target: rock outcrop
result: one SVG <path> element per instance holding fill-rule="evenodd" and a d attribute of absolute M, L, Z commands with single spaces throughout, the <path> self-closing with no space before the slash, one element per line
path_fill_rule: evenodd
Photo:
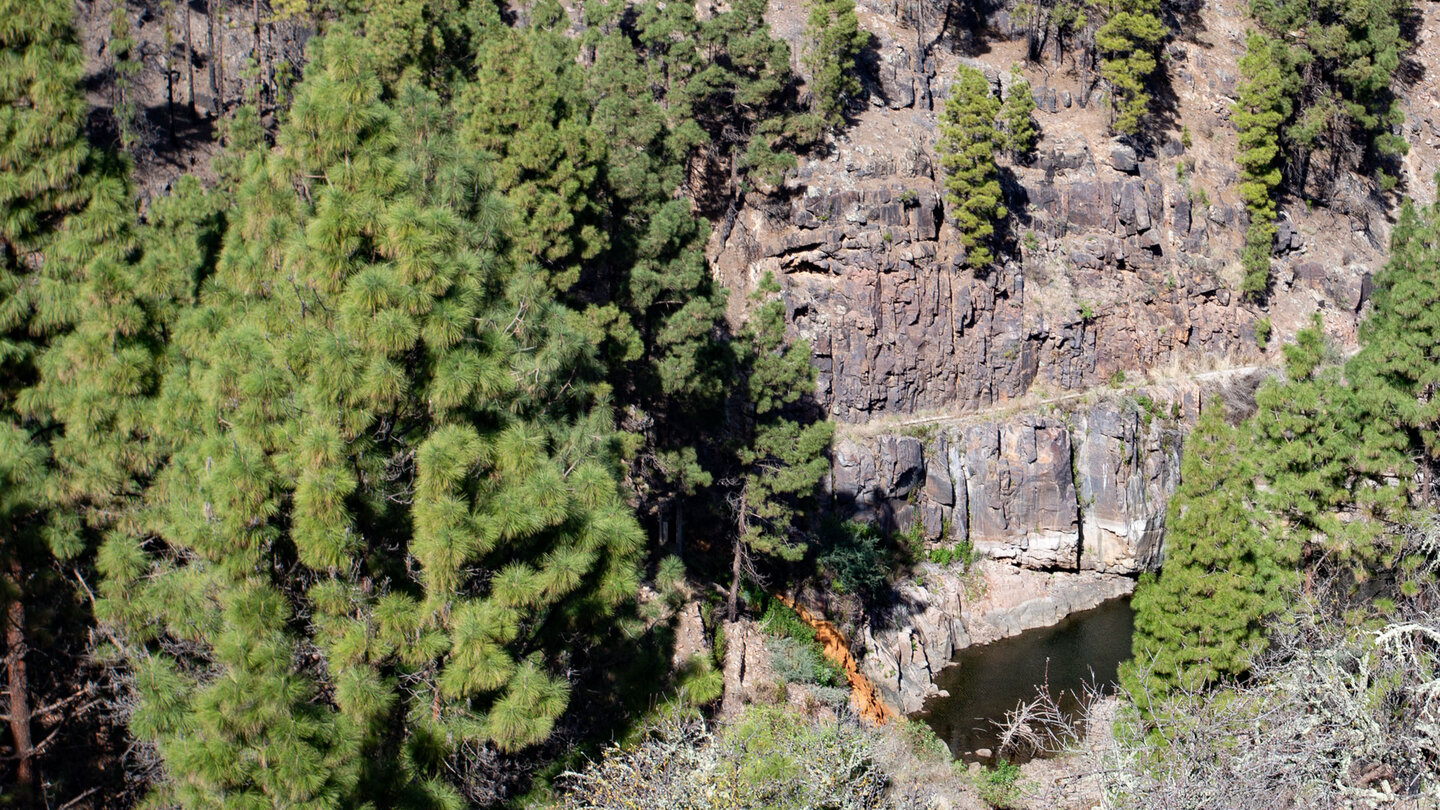
<path fill-rule="evenodd" d="M 1022 414 L 1006 421 L 951 426 L 933 425 L 917 436 L 882 435 L 872 438 L 847 437 L 836 443 L 831 487 L 836 509 L 904 532 L 916 528 L 930 543 L 950 544 L 967 542 L 984 555 L 1030 568 L 1132 574 L 1158 566 L 1166 502 L 1178 479 L 1180 429 L 1169 409 L 1144 396 L 1115 398 L 1054 415 Z"/>
<path fill-rule="evenodd" d="M 806 156 L 779 195 L 750 194 L 734 222 L 710 247 L 716 269 L 737 293 L 749 290 L 768 271 L 783 282 L 793 335 L 808 339 L 819 374 L 818 399 L 838 421 L 861 424 L 896 414 L 969 412 L 1014 400 L 1034 390 L 1063 394 L 1096 388 L 1120 376 L 1273 363 L 1277 346 L 1319 313 L 1336 342 L 1352 345 L 1370 274 L 1382 260 L 1388 226 L 1383 201 L 1360 182 L 1337 181 L 1323 208 L 1285 207 L 1278 223 L 1273 288 L 1264 309 L 1237 294 L 1246 211 L 1237 191 L 1234 133 L 1227 120 L 1242 47 L 1177 39 L 1166 51 L 1167 67 L 1177 95 L 1176 119 L 1147 143 L 1111 138 L 1104 103 L 1095 103 L 1096 84 L 1062 65 L 1043 70 L 1025 61 L 1024 33 L 999 6 L 985 27 L 984 48 L 972 48 L 940 31 L 921 5 L 877 1 L 862 4 L 861 22 L 876 38 L 867 84 L 871 104 L 828 146 Z M 980 271 L 970 269 L 949 218 L 936 152 L 938 111 L 957 65 L 979 67 L 999 92 L 1009 88 L 1011 64 L 1025 66 L 1036 99 L 1041 138 L 1034 156 L 1000 166 L 1008 216 L 999 223 L 1002 263 Z M 1245 9 L 1222 2 L 1200 9 L 1217 32 L 1244 18 Z M 802 30 L 798 21 L 776 22 L 797 8 L 772 11 L 776 31 Z M 1267 326 L 1271 339 L 1263 346 L 1255 337 Z M 1414 186 L 1430 185 L 1429 174 L 1416 175 Z"/>

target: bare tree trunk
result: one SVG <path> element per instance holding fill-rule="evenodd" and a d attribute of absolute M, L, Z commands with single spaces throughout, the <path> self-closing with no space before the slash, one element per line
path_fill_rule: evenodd
<path fill-rule="evenodd" d="M 262 100 L 264 84 L 262 80 L 264 76 L 262 50 L 260 6 L 259 0 L 251 0 L 252 10 L 252 27 L 253 45 L 252 56 L 255 75 L 253 80 L 256 86 L 255 91 L 255 103 L 258 109 Z"/>
<path fill-rule="evenodd" d="M 738 591 L 740 583 L 742 564 L 742 541 L 738 534 L 733 542 L 732 577 L 727 597 L 727 620 L 734 622 L 738 616 Z"/>
<path fill-rule="evenodd" d="M 28 685 L 25 660 L 26 646 L 24 635 L 25 614 L 21 588 L 22 570 L 18 560 L 12 559 L 5 579 L 9 596 L 5 617 L 5 633 L 8 704 L 8 720 L 13 742 L 14 757 L 17 761 L 16 770 L 17 785 L 24 791 L 34 785 L 33 757 L 34 748 L 30 732 L 31 711 L 29 705 Z"/>
<path fill-rule="evenodd" d="M 736 533 L 733 542 L 733 551 L 730 590 L 727 595 L 727 620 L 734 622 L 738 616 L 738 593 L 743 565 L 744 543 L 748 522 L 745 493 L 743 485 L 735 504 L 736 508 Z"/>
<path fill-rule="evenodd" d="M 167 58 L 166 65 L 167 107 L 169 140 L 172 146 L 175 142 L 175 108 L 174 92 L 175 74 L 173 70 L 173 61 Z"/>
<path fill-rule="evenodd" d="M 209 78 L 212 97 L 212 115 L 217 118 L 223 113 L 222 93 L 224 84 L 223 65 L 223 36 L 219 30 L 220 16 L 218 7 L 221 0 L 207 0 L 207 18 L 209 57 Z"/>
<path fill-rule="evenodd" d="M 193 60 L 194 62 L 190 0 L 181 0 L 181 7 L 184 20 L 184 38 L 187 81 L 188 104 L 192 116 L 196 113 L 195 100 L 194 77 Z"/>

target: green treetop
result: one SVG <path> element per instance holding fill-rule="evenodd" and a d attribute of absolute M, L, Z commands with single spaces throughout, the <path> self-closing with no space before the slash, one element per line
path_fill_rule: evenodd
<path fill-rule="evenodd" d="M 493 157 L 490 168 L 496 189 L 503 193 L 516 211 L 514 245 L 522 258 L 536 262 L 549 276 L 555 291 L 566 291 L 579 279 L 582 262 L 595 258 L 607 247 L 607 235 L 600 222 L 602 208 L 601 173 L 607 148 L 603 136 L 589 125 L 589 112 L 583 93 L 583 76 L 575 62 L 576 44 L 556 31 L 533 27 L 515 33 L 501 28 L 480 44 L 475 79 L 462 90 L 458 104 L 464 118 L 461 143 Z"/>
<path fill-rule="evenodd" d="M 1000 110 L 1000 102 L 991 95 L 989 84 L 979 70 L 963 65 L 957 72 L 939 122 L 940 138 L 936 146 L 945 175 L 944 183 L 954 219 L 966 252 L 966 263 L 973 268 L 981 268 L 993 262 L 991 247 L 997 221 L 1008 214 L 1003 205 L 995 154 L 1000 145 L 1000 135 L 995 128 L 996 117 Z"/>
<path fill-rule="evenodd" d="M 805 31 L 808 48 L 804 61 L 812 74 L 811 83 L 812 107 L 827 126 L 834 127 L 842 125 L 844 109 L 861 93 L 861 86 L 854 74 L 856 58 L 869 40 L 869 34 L 860 29 L 853 0 L 812 0 Z"/>
<path fill-rule="evenodd" d="M 1013 159 L 1023 159 L 1034 150 L 1040 134 L 1032 114 L 1036 108 L 1031 87 L 1016 67 L 1011 67 L 1012 82 L 999 116 L 997 123 L 1003 134 L 1004 147 Z"/>
<path fill-rule="evenodd" d="M 1434 471 L 1440 462 L 1440 361 L 1440 253 L 1440 215 L 1434 207 L 1419 209 L 1408 203 L 1402 209 L 1392 235 L 1390 259 L 1376 276 L 1371 312 L 1360 328 L 1361 351 L 1347 364 L 1347 372 L 1367 401 L 1366 406 L 1385 427 L 1404 433 L 1406 446 L 1415 450 L 1427 479 L 1419 494 L 1427 502 L 1433 501 Z"/>
<path fill-rule="evenodd" d="M 1256 392 L 1256 412 L 1251 419 L 1260 478 L 1267 484 L 1260 503 L 1281 521 L 1282 530 L 1306 556 L 1308 566 L 1363 578 L 1394 563 L 1387 525 L 1403 514 L 1409 463 L 1396 443 L 1396 435 L 1365 411 L 1364 394 L 1346 380 L 1335 352 L 1327 344 L 1318 322 L 1297 334 L 1296 342 L 1285 347 L 1286 379 L 1269 381 Z"/>
<path fill-rule="evenodd" d="M 1241 78 L 1232 115 L 1238 138 L 1236 160 L 1241 170 L 1240 194 L 1246 206 L 1249 220 L 1242 257 L 1245 273 L 1241 291 L 1254 298 L 1263 295 L 1268 286 L 1270 260 L 1276 229 L 1276 197 L 1282 178 L 1283 155 L 1280 146 L 1281 129 L 1291 112 L 1289 89 L 1294 78 L 1287 62 L 1287 52 L 1283 45 L 1252 31 L 1247 40 L 1247 49 L 1239 64 Z"/>
<path fill-rule="evenodd" d="M 1108 5 L 1108 14 L 1104 23 L 1095 33 L 1095 43 L 1101 55 L 1100 75 L 1111 85 L 1111 102 L 1114 113 L 1113 128 L 1117 133 L 1130 134 L 1138 133 L 1143 118 L 1148 114 L 1150 99 L 1147 83 L 1158 66 L 1157 51 L 1167 32 L 1159 19 L 1159 0 L 1113 0 Z"/>
<path fill-rule="evenodd" d="M 1298 172 L 1302 186 L 1311 154 L 1328 152 L 1336 161 L 1358 168 L 1367 162 L 1379 169 L 1406 151 L 1405 141 L 1397 131 L 1405 118 L 1391 84 L 1401 72 L 1402 55 L 1412 45 L 1406 41 L 1406 20 L 1412 13 L 1409 0 L 1251 0 L 1251 13 L 1276 43 L 1275 62 L 1286 73 L 1285 91 L 1293 101 L 1293 113 L 1282 132 L 1299 161 Z"/>

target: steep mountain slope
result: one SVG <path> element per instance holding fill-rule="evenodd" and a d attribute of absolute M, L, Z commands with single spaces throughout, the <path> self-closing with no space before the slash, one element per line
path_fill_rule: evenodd
<path fill-rule="evenodd" d="M 1249 389 L 1279 361 L 1278 347 L 1317 316 L 1340 352 L 1352 351 L 1374 271 L 1383 263 L 1398 194 L 1431 198 L 1440 98 L 1417 77 L 1436 55 L 1433 35 L 1423 34 L 1400 85 L 1411 147 L 1397 190 L 1383 195 L 1372 180 L 1342 173 L 1281 203 L 1270 296 L 1261 304 L 1240 295 L 1246 210 L 1239 196 L 1235 131 L 1229 120 L 1250 16 L 1240 0 L 1217 0 L 1171 11 L 1179 34 L 1165 47 L 1156 126 L 1147 139 L 1121 140 L 1109 136 L 1109 106 L 1094 66 L 1050 43 L 1029 63 L 1025 28 L 1010 5 L 989 9 L 933 3 L 863 3 L 860 22 L 874 36 L 867 57 L 867 105 L 826 149 L 801 159 L 799 169 L 777 194 L 749 196 L 732 229 L 719 229 L 710 246 L 714 267 L 733 291 L 744 293 L 768 272 L 783 280 L 791 333 L 809 340 L 820 375 L 817 398 L 841 427 L 830 484 L 836 510 L 920 533 L 932 547 L 968 542 L 991 558 L 1034 569 L 1132 575 L 1160 564 L 1166 499 L 1176 484 L 1183 428 L 1215 392 L 1243 409 Z M 1001 163 L 1009 254 L 990 271 L 968 269 L 947 209 L 936 155 L 937 115 L 958 65 L 981 68 L 997 94 L 1009 93 L 1013 66 L 1031 83 L 1041 137 L 1033 160 Z M 867 631 L 867 669 L 906 710 L 916 709 L 930 677 L 973 633 L 986 605 L 964 606 L 938 570 L 934 589 L 920 588 Z M 802 53 L 803 4 L 775 2 L 768 19 Z M 1029 590 L 1007 608 L 1049 598 L 1055 583 L 1032 580 Z M 1425 7 L 1419 31 L 1434 31 L 1436 10 Z"/>

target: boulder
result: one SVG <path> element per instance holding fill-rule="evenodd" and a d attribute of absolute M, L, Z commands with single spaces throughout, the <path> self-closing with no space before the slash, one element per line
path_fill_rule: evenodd
<path fill-rule="evenodd" d="M 1112 167 L 1123 173 L 1132 174 L 1137 173 L 1139 169 L 1139 161 L 1137 153 L 1133 147 L 1123 144 L 1114 144 L 1111 149 L 1110 160 Z"/>

